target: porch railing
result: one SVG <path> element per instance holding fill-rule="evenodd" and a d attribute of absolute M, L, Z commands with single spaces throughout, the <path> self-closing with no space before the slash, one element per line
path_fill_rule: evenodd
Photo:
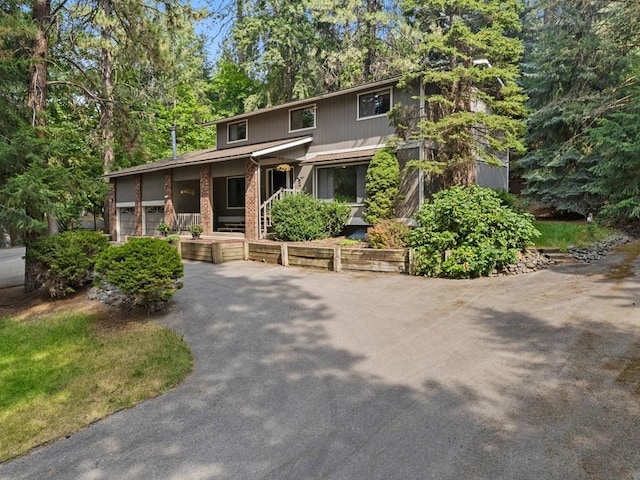
<path fill-rule="evenodd" d="M 200 213 L 175 213 L 174 216 L 174 221 L 173 230 L 177 232 L 188 232 L 190 226 L 196 224 L 200 224 L 201 218 Z"/>
<path fill-rule="evenodd" d="M 272 225 L 271 212 L 271 208 L 274 201 L 282 198 L 287 195 L 292 194 L 298 193 L 298 191 L 294 189 L 286 188 L 281 188 L 263 202 L 260 208 L 260 237 L 265 238 L 267 234 L 268 230 Z"/>

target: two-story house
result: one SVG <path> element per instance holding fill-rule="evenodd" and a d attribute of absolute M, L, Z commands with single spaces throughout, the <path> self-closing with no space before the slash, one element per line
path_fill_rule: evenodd
<path fill-rule="evenodd" d="M 220 231 L 244 231 L 247 239 L 263 238 L 267 227 L 269 202 L 281 191 L 305 191 L 320 199 L 344 201 L 352 207 L 351 225 L 366 225 L 362 218 L 365 194 L 365 177 L 369 161 L 376 152 L 385 147 L 394 130 L 386 114 L 397 103 L 413 107 L 420 113 L 422 106 L 421 84 L 409 90 L 396 87 L 399 78 L 393 78 L 238 115 L 214 122 L 217 133 L 217 148 L 194 152 L 114 172 L 108 175 L 112 186 L 109 202 L 109 212 L 112 238 L 120 240 L 126 235 L 156 235 L 158 223 L 165 222 L 181 230 L 196 222 L 203 227 L 205 235 Z M 400 201 L 395 211 L 399 218 L 408 219 L 420 207 L 424 194 L 424 183 L 420 171 L 410 170 L 403 173 Z M 506 160 L 502 169 L 478 163 L 476 172 L 477 184 L 507 189 L 508 165 Z M 408 160 L 423 158 L 422 142 L 403 142 L 396 151 L 402 167 Z"/>

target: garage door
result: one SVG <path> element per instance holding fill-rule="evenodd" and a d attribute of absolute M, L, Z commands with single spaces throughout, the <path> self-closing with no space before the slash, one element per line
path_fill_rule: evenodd
<path fill-rule="evenodd" d="M 157 207 L 146 207 L 145 213 L 146 235 L 151 236 L 160 234 L 157 229 L 159 224 L 164 222 L 164 207 L 155 206 Z"/>
<path fill-rule="evenodd" d="M 120 208 L 119 215 L 120 221 L 120 225 L 119 232 L 120 236 L 119 241 L 124 241 L 126 236 L 131 236 L 135 235 L 135 208 Z"/>

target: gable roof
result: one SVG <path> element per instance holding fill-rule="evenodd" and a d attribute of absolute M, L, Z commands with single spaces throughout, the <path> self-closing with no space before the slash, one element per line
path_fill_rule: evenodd
<path fill-rule="evenodd" d="M 302 106 L 315 101 L 353 93 L 362 92 L 384 86 L 391 85 L 399 82 L 402 76 L 397 76 L 386 79 L 373 82 L 344 89 L 333 92 L 329 92 L 312 97 L 301 99 L 270 107 L 263 108 L 249 112 L 238 114 L 234 116 L 216 120 L 202 124 L 203 125 L 217 125 L 223 123 L 241 120 L 247 118 L 257 115 L 285 108 L 289 109 L 298 106 Z"/>
<path fill-rule="evenodd" d="M 210 149 L 191 152 L 180 155 L 175 158 L 169 158 L 112 172 L 102 176 L 105 178 L 112 178 L 159 171 L 173 168 L 219 162 L 250 157 L 261 157 L 309 143 L 313 140 L 312 136 L 292 138 L 241 146 L 219 150 L 215 149 Z"/>

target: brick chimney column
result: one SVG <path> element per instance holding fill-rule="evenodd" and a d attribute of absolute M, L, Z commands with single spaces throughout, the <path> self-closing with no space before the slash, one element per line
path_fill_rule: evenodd
<path fill-rule="evenodd" d="M 212 235 L 212 212 L 211 189 L 211 171 L 210 164 L 206 164 L 200 166 L 200 207 L 201 225 L 203 229 L 203 235 Z"/>
<path fill-rule="evenodd" d="M 174 216 L 175 212 L 173 202 L 173 172 L 174 171 L 170 170 L 164 173 L 164 223 L 173 226 L 174 222 Z"/>
<path fill-rule="evenodd" d="M 259 196 L 258 192 L 259 186 L 259 166 L 254 163 L 251 159 L 247 159 L 246 164 L 245 189 L 245 237 L 249 240 L 255 240 L 259 238 Z"/>

